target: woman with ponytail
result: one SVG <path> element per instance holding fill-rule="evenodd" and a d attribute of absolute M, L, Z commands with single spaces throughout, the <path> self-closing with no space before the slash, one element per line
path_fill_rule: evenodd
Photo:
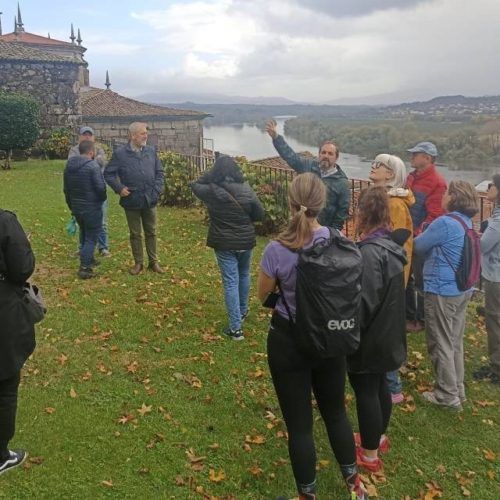
<path fill-rule="evenodd" d="M 297 251 L 310 247 L 318 240 L 330 237 L 329 228 L 319 225 L 317 217 L 325 203 L 325 187 L 320 178 L 312 173 L 306 173 L 296 177 L 289 188 L 289 202 L 292 217 L 287 228 L 273 241 L 269 243 L 264 251 L 259 277 L 258 290 L 259 299 L 264 302 L 278 287 L 287 304 L 279 297 L 275 305 L 267 342 L 268 360 L 273 382 L 288 433 L 289 455 L 300 500 L 316 500 L 316 455 L 313 435 L 312 390 L 327 430 L 330 443 L 348 488 L 351 499 L 365 499 L 365 492 L 357 472 L 355 446 L 351 426 L 346 414 L 344 398 L 346 367 L 345 356 L 313 361 L 300 350 L 292 334 L 287 307 L 294 320 L 295 312 L 295 295 Z M 324 496 L 339 498 L 336 494 Z"/>

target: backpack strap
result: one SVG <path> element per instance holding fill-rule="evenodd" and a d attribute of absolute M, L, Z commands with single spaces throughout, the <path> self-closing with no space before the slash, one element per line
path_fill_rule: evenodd
<path fill-rule="evenodd" d="M 446 216 L 458 221 L 466 233 L 469 229 L 470 229 L 463 220 L 462 218 L 454 214 L 450 213 L 449 214 L 445 214 Z"/>
<path fill-rule="evenodd" d="M 451 214 L 445 214 L 445 216 L 449 217 L 460 223 L 460 224 L 464 230 L 464 236 L 470 228 L 466 225 L 462 218 L 454 214 L 449 213 Z M 457 273 L 458 269 L 454 267 L 449 258 L 448 258 L 443 250 L 442 245 L 439 245 L 438 248 L 440 250 L 441 254 L 447 262 L 450 267 L 453 271 L 455 273 Z"/>

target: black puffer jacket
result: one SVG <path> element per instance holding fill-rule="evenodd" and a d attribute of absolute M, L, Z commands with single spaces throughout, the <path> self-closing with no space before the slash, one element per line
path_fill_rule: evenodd
<path fill-rule="evenodd" d="M 22 307 L 22 286 L 34 271 L 35 259 L 29 242 L 15 215 L 11 212 L 0 210 L 0 380 L 8 379 L 18 372 L 35 348 L 35 340 L 34 325 L 27 320 Z"/>
<path fill-rule="evenodd" d="M 206 204 L 209 213 L 210 221 L 206 245 L 220 251 L 229 250 L 247 250 L 252 248 L 256 245 L 255 233 L 253 222 L 263 219 L 264 210 L 255 193 L 247 182 L 241 183 L 234 182 L 230 177 L 223 184 L 205 183 L 202 178 L 190 185 L 194 194 Z"/>
<path fill-rule="evenodd" d="M 360 314 L 361 340 L 359 349 L 352 355 L 348 357 L 348 372 L 353 373 L 382 373 L 398 369 L 406 359 L 406 330 L 404 277 L 403 268 L 406 263 L 406 259 L 403 249 L 388 237 L 379 237 L 358 242 L 363 258 L 362 301 Z"/>
<path fill-rule="evenodd" d="M 100 209 L 103 203 L 106 199 L 106 186 L 100 166 L 96 161 L 84 156 L 79 155 L 70 158 L 67 162 L 64 172 L 64 191 L 67 204 L 73 214 L 80 214 L 91 211 Z"/>

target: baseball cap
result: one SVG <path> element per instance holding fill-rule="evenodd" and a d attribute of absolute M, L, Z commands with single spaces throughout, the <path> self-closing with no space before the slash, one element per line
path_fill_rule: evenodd
<path fill-rule="evenodd" d="M 92 128 L 88 126 L 82 126 L 79 130 L 79 134 L 82 135 L 86 133 L 88 133 L 92 135 L 94 135 L 94 132 Z"/>
<path fill-rule="evenodd" d="M 437 147 L 431 142 L 421 142 L 412 148 L 407 150 L 407 152 L 412 153 L 424 153 L 429 155 L 433 157 L 437 157 L 438 155 Z"/>

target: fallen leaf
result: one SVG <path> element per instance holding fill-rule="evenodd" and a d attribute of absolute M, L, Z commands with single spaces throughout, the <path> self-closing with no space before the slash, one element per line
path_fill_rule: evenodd
<path fill-rule="evenodd" d="M 70 392 L 69 394 L 71 398 L 77 398 L 77 394 L 73 387 L 71 387 Z"/>
<path fill-rule="evenodd" d="M 48 414 L 52 414 L 56 411 L 55 408 L 51 407 L 47 407 L 43 410 Z"/>
<path fill-rule="evenodd" d="M 222 481 L 226 479 L 226 477 L 225 473 L 222 469 L 217 472 L 213 469 L 209 469 L 209 480 L 217 483 Z"/>
<path fill-rule="evenodd" d="M 496 457 L 495 453 L 492 450 L 488 449 L 483 449 L 484 458 L 489 461 L 494 461 Z"/>
<path fill-rule="evenodd" d="M 250 444 L 264 444 L 266 440 L 264 436 L 260 435 L 250 436 L 252 435 L 246 435 L 245 438 L 245 443 Z"/>
<path fill-rule="evenodd" d="M 114 485 L 112 480 L 104 480 L 100 483 L 103 485 L 107 487 L 113 487 Z"/>
<path fill-rule="evenodd" d="M 137 409 L 137 411 L 143 418 L 148 412 L 149 414 L 152 410 L 152 406 L 151 405 L 147 406 L 144 402 L 141 407 L 142 408 Z"/>

